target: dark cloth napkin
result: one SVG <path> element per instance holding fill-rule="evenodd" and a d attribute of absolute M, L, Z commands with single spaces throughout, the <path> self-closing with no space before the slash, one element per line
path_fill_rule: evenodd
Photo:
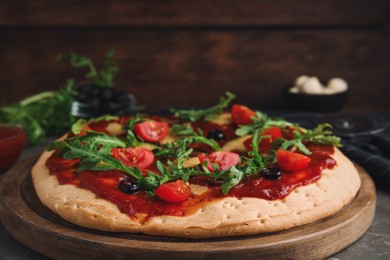
<path fill-rule="evenodd" d="M 344 145 L 341 149 L 345 155 L 363 167 L 371 176 L 375 181 L 375 182 L 380 183 L 386 185 L 390 185 L 390 160 L 386 158 L 368 151 L 356 147 L 352 145 Z"/>

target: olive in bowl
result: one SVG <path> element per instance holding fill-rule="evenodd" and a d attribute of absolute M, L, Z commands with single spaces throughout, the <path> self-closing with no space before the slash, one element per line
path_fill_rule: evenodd
<path fill-rule="evenodd" d="M 124 116 L 133 114 L 135 110 L 136 101 L 133 95 L 131 95 L 122 90 L 118 90 L 111 87 L 96 87 L 92 85 L 85 85 L 78 87 L 77 92 L 71 107 L 71 114 L 79 118 L 85 118 L 98 117 L 103 115 L 107 115 Z"/>
<path fill-rule="evenodd" d="M 328 84 L 323 84 L 315 77 L 301 76 L 296 79 L 294 86 L 289 86 L 283 89 L 282 92 L 283 99 L 288 109 L 300 110 L 300 111 L 323 112 L 335 112 L 341 110 L 347 99 L 349 92 L 348 86 L 345 81 L 339 78 L 334 78 L 328 81 Z"/>

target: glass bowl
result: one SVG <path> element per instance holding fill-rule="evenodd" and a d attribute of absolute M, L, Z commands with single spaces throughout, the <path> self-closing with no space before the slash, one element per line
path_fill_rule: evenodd
<path fill-rule="evenodd" d="M 26 134 L 23 128 L 18 126 L 4 124 L 0 124 L 0 171 L 6 171 L 16 162 L 19 157 L 22 150 L 25 145 L 26 141 Z"/>

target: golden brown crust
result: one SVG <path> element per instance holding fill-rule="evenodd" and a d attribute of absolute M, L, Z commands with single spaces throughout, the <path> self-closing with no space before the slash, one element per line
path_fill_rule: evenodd
<path fill-rule="evenodd" d="M 45 151 L 33 168 L 32 173 L 33 184 L 42 203 L 63 218 L 75 224 L 89 228 L 107 231 L 130 232 L 134 233 L 139 232 L 152 235 L 198 238 L 246 235 L 277 231 L 312 222 L 331 215 L 340 210 L 354 198 L 360 188 L 360 179 L 357 171 L 352 162 L 336 148 L 333 158 L 337 161 L 337 166 L 330 170 L 324 170 L 321 179 L 315 183 L 297 188 L 289 195 L 285 199 L 272 201 L 255 198 L 244 198 L 240 199 L 229 197 L 206 206 L 192 215 L 183 217 L 161 216 L 153 217 L 149 222 L 142 224 L 135 222 L 127 215 L 120 212 L 116 205 L 98 197 L 90 191 L 71 185 L 59 185 L 57 178 L 49 173 L 45 163 L 51 153 Z"/>

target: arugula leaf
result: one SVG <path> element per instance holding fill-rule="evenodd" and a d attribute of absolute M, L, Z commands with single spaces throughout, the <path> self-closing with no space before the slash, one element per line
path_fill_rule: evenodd
<path fill-rule="evenodd" d="M 115 75 L 118 71 L 119 70 L 114 61 L 115 52 L 114 50 L 110 50 L 106 55 L 106 59 L 103 66 L 103 69 L 100 70 L 99 75 L 99 82 L 98 84 L 103 87 L 111 87 L 115 84 L 113 84 L 113 80 Z"/>
<path fill-rule="evenodd" d="M 170 129 L 170 133 L 174 135 L 182 136 L 189 135 L 195 135 L 195 133 L 192 127 L 180 124 L 173 124 Z"/>
<path fill-rule="evenodd" d="M 229 92 L 226 92 L 226 97 L 221 97 L 219 103 L 216 105 L 207 109 L 203 109 L 197 110 L 193 109 L 189 110 L 185 110 L 171 109 L 170 111 L 176 116 L 181 119 L 185 120 L 189 120 L 193 122 L 203 119 L 202 120 L 208 121 L 212 120 L 215 115 L 218 114 L 222 113 L 223 111 L 235 97 L 235 95 Z"/>
<path fill-rule="evenodd" d="M 332 131 L 326 129 L 331 129 L 332 127 L 333 126 L 327 123 L 322 123 L 324 124 L 320 124 L 315 128 L 311 130 L 305 130 L 306 132 L 303 138 L 305 141 L 309 141 L 317 144 L 332 145 L 339 147 L 341 146 L 341 138 L 333 135 Z"/>
<path fill-rule="evenodd" d="M 148 175 L 145 177 L 138 178 L 137 182 L 146 190 L 151 192 L 161 185 L 161 176 L 158 175 L 152 172 L 148 172 Z M 136 169 L 138 170 L 139 169 L 135 167 L 135 169 Z"/>
<path fill-rule="evenodd" d="M 307 155 L 311 154 L 311 153 L 302 142 L 310 142 L 316 144 L 329 145 L 333 145 L 337 147 L 341 147 L 340 138 L 333 135 L 331 131 L 326 129 L 333 127 L 329 124 L 325 124 L 321 124 L 312 130 L 309 130 L 301 128 L 302 133 L 299 131 L 294 131 L 294 139 L 290 140 L 286 140 L 281 138 L 281 144 L 280 148 L 286 150 L 294 146 Z"/>
<path fill-rule="evenodd" d="M 244 173 L 245 172 L 241 171 L 234 166 L 230 168 L 228 172 L 228 177 L 226 181 L 221 185 L 222 192 L 226 195 L 230 189 L 240 183 L 243 177 L 244 177 Z"/>
<path fill-rule="evenodd" d="M 154 154 L 157 156 L 165 156 L 169 157 L 174 156 L 181 152 L 184 155 L 188 153 L 189 152 L 184 152 L 189 145 L 195 143 L 201 143 L 206 144 L 210 146 L 215 150 L 217 151 L 221 150 L 220 146 L 219 145 L 215 140 L 206 138 L 207 137 L 195 135 L 194 136 L 190 136 L 185 138 L 179 139 L 177 141 L 170 143 L 164 144 L 157 148 L 157 152 Z"/>
<path fill-rule="evenodd" d="M 128 123 L 126 124 L 125 129 L 127 133 L 126 139 L 127 141 L 127 145 L 131 147 L 139 146 L 142 142 L 142 141 L 138 140 L 134 132 L 134 127 L 136 123 L 142 122 L 146 120 L 146 117 L 138 113 L 135 116 L 131 117 Z"/>
<path fill-rule="evenodd" d="M 237 136 L 243 136 L 254 133 L 259 128 L 261 133 L 266 128 L 275 126 L 283 128 L 283 127 L 295 125 L 280 118 L 273 118 L 269 117 L 265 114 L 259 111 L 256 111 L 256 117 L 252 117 L 252 123 L 248 125 L 240 125 L 235 132 Z"/>
<path fill-rule="evenodd" d="M 302 143 L 303 139 L 301 135 L 296 135 L 294 139 L 290 140 L 288 140 L 281 138 L 279 138 L 283 141 L 280 147 L 280 149 L 287 150 L 292 147 L 296 147 L 297 148 L 305 154 L 308 155 L 312 154 L 311 153 L 311 151 L 307 149 L 305 145 Z"/>
<path fill-rule="evenodd" d="M 251 155 L 253 159 L 252 160 L 250 163 L 253 164 L 254 167 L 259 168 L 263 166 L 262 158 L 261 157 L 258 151 L 259 147 L 260 139 L 260 129 L 256 129 L 254 132 L 252 139 L 252 143 L 251 144 L 253 149 L 252 152 L 249 153 L 249 155 Z"/>

